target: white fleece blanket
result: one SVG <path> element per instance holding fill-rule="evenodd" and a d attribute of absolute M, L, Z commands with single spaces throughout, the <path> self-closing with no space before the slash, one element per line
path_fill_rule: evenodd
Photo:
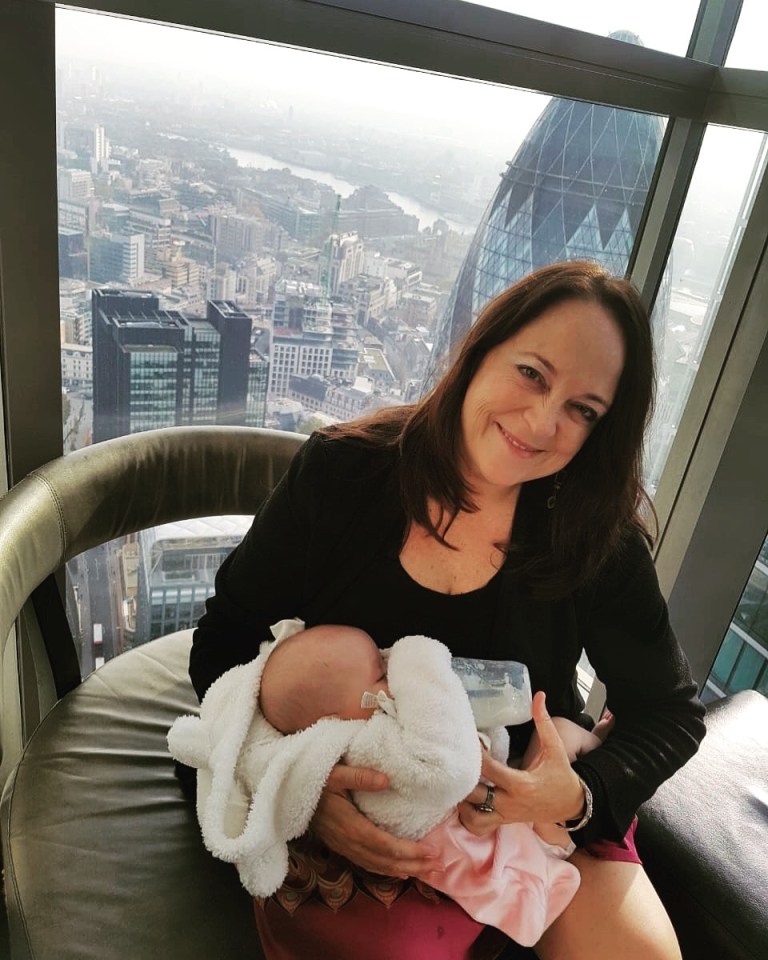
<path fill-rule="evenodd" d="M 452 672 L 450 651 L 438 641 L 422 636 L 404 637 L 388 651 L 388 682 L 392 699 L 380 695 L 380 708 L 367 720 L 322 719 L 310 728 L 292 735 L 282 735 L 262 716 L 258 703 L 261 676 L 268 656 L 280 641 L 303 627 L 300 621 L 283 621 L 272 629 L 278 639 L 262 645 L 258 658 L 228 671 L 213 684 L 202 701 L 199 715 L 177 718 L 167 735 L 170 752 L 176 759 L 198 769 L 197 813 L 205 846 L 215 857 L 236 864 L 243 885 L 253 896 L 267 897 L 280 886 L 288 870 L 288 841 L 302 835 L 308 827 L 329 774 L 339 760 L 385 771 L 391 784 L 384 792 L 355 792 L 354 802 L 372 821 L 399 837 L 418 839 L 442 821 L 479 781 L 482 752 L 468 698 L 459 678 Z M 491 738 L 493 753 L 506 758 L 506 732 L 502 728 Z"/>

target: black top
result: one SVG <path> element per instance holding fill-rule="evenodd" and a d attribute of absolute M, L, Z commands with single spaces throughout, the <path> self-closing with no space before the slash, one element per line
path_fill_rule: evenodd
<path fill-rule="evenodd" d="M 447 598 L 418 586 L 395 563 L 405 521 L 399 498 L 397 451 L 373 451 L 362 443 L 314 436 L 304 444 L 270 498 L 261 506 L 245 539 L 221 565 L 215 591 L 195 632 L 189 675 L 200 698 L 214 680 L 233 665 L 254 659 L 260 642 L 271 637 L 269 626 L 283 618 L 300 617 L 308 624 L 344 622 L 367 629 L 382 647 L 401 635 L 420 632 L 445 642 L 454 653 L 492 659 L 513 659 L 528 664 L 532 689 L 546 691 L 549 713 L 578 720 L 584 706 L 576 684 L 576 666 L 584 650 L 607 691 L 607 703 L 617 722 L 605 744 L 572 764 L 594 794 L 594 817 L 574 838 L 578 844 L 600 838 L 621 839 L 640 804 L 695 752 L 704 733 L 703 713 L 688 664 L 672 632 L 649 552 L 639 535 L 629 536 L 592 582 L 557 600 L 535 599 L 509 562 L 484 590 Z M 520 495 L 515 522 L 516 535 L 539 521 Z"/>
<path fill-rule="evenodd" d="M 353 585 L 326 610 L 328 623 L 352 624 L 368 632 L 380 647 L 389 647 L 403 636 L 419 634 L 434 637 L 447 645 L 455 656 L 476 657 L 478 649 L 488 645 L 493 628 L 501 582 L 500 570 L 484 587 L 462 594 L 447 595 L 420 585 L 404 570 L 396 553 L 388 550 L 363 569 Z"/>

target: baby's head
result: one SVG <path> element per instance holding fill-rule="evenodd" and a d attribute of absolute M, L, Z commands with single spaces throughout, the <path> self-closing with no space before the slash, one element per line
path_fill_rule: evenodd
<path fill-rule="evenodd" d="M 279 643 L 269 655 L 262 676 L 259 700 L 262 713 L 271 724 L 282 733 L 289 734 L 310 726 L 323 716 L 334 716 L 344 719 L 367 719 L 372 709 L 360 707 L 362 695 L 366 690 L 374 694 L 381 690 L 387 690 L 385 665 L 380 651 L 367 633 L 356 628 L 345 626 L 321 625 L 299 632 Z"/>

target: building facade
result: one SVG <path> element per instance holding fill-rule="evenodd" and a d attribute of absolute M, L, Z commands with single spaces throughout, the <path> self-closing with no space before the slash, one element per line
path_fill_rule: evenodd
<path fill-rule="evenodd" d="M 271 358 L 269 398 L 289 397 L 289 382 L 292 375 L 307 377 L 314 375 L 329 377 L 331 373 L 334 348 L 334 333 L 332 323 L 332 306 L 322 297 L 300 287 L 296 289 L 287 289 L 276 296 L 273 308 L 273 327 L 271 341 Z"/>
<path fill-rule="evenodd" d="M 215 574 L 223 560 L 240 541 L 250 525 L 249 517 L 222 516 L 175 522 L 141 531 L 138 535 L 136 626 L 133 646 L 173 632 L 193 627 L 205 611 L 205 600 L 213 594 Z"/>
<path fill-rule="evenodd" d="M 94 367 L 94 441 L 160 427 L 193 424 L 224 424 L 264 426 L 257 412 L 264 406 L 256 402 L 249 404 L 248 395 L 266 376 L 263 356 L 256 361 L 257 371 L 251 372 L 251 319 L 228 301 L 208 301 L 206 318 L 189 318 L 181 312 L 161 310 L 157 296 L 142 292 L 99 289 L 92 292 L 92 324 Z"/>
<path fill-rule="evenodd" d="M 116 282 L 130 286 L 134 286 L 141 281 L 145 274 L 145 238 L 143 234 L 121 234 L 117 233 L 110 236 L 92 236 L 90 243 L 90 279 L 99 283 L 109 283 Z"/>

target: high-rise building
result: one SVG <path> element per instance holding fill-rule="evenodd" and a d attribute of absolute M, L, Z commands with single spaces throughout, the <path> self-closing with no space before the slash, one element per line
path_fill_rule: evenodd
<path fill-rule="evenodd" d="M 287 287 L 276 296 L 273 308 L 273 321 L 269 394 L 270 400 L 289 396 L 289 379 L 292 374 L 306 377 L 315 374 L 326 378 L 330 376 L 332 367 L 334 343 L 331 305 L 320 297 L 303 291 L 301 287 Z"/>
<path fill-rule="evenodd" d="M 216 423 L 263 426 L 263 403 L 248 401 L 249 390 L 266 379 L 263 357 L 257 357 L 258 372 L 251 372 L 251 319 L 233 304 L 225 301 L 208 301 L 206 318 L 191 318 L 178 311 L 160 310 L 158 297 L 145 292 L 98 289 L 92 292 L 92 313 L 94 372 L 94 437 L 96 441 L 158 427 Z"/>
<path fill-rule="evenodd" d="M 92 236 L 90 240 L 90 279 L 99 283 L 108 283 L 117 282 L 130 286 L 138 284 L 145 275 L 145 238 L 143 234 L 116 234 L 109 236 Z"/>
<path fill-rule="evenodd" d="M 481 308 L 502 290 L 535 269 L 554 262 L 577 259 L 596 260 L 614 274 L 624 274 L 650 185 L 663 134 L 660 118 L 586 102 L 552 99 L 542 112 L 511 161 L 477 229 L 458 276 L 436 336 L 435 358 L 444 358 L 470 327 Z M 635 34 L 620 30 L 610 37 L 628 42 L 642 43 Z"/>
<path fill-rule="evenodd" d="M 72 150 L 81 158 L 87 160 L 90 172 L 95 174 L 106 168 L 110 153 L 110 146 L 104 127 L 98 122 L 80 121 L 75 123 L 64 124 L 59 141 L 65 149 Z"/>
<path fill-rule="evenodd" d="M 333 234 L 329 236 L 323 255 L 328 258 L 328 294 L 337 295 L 341 284 L 355 278 L 363 271 L 364 245 L 356 233 L 352 232 L 343 234 Z"/>
<path fill-rule="evenodd" d="M 81 231 L 60 226 L 58 233 L 58 244 L 60 276 L 69 278 L 87 280 L 89 271 L 88 262 L 88 253 L 85 234 Z"/>
<path fill-rule="evenodd" d="M 264 247 L 265 236 L 271 227 L 267 220 L 253 216 L 247 216 L 231 213 L 211 213 L 210 218 L 210 226 L 212 242 L 216 247 L 218 256 L 235 259 L 251 254 L 260 254 Z"/>
<path fill-rule="evenodd" d="M 57 180 L 59 201 L 83 201 L 94 195 L 94 188 L 93 180 L 90 172 L 84 170 L 63 168 L 58 171 Z"/>
<path fill-rule="evenodd" d="M 138 535 L 136 626 L 133 644 L 137 645 L 178 630 L 192 628 L 204 612 L 206 599 L 213 594 L 215 574 L 224 558 L 242 538 L 251 522 L 248 517 L 222 516 L 179 521 L 141 531 Z"/>

